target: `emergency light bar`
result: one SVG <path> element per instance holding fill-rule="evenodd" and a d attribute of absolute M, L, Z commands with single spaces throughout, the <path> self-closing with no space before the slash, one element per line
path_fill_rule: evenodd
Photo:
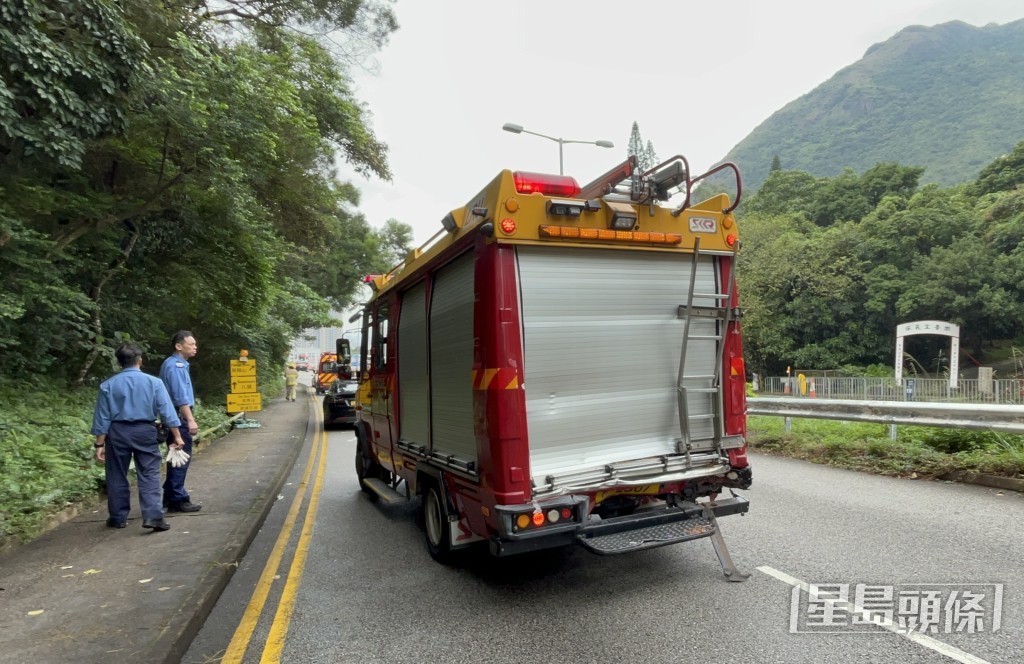
<path fill-rule="evenodd" d="M 537 193 L 547 196 L 575 197 L 580 191 L 580 186 L 572 176 L 542 174 L 517 171 L 512 174 L 517 192 L 521 194 L 528 194 Z"/>
<path fill-rule="evenodd" d="M 539 225 L 539 234 L 540 238 L 553 238 L 596 241 L 613 241 L 649 244 L 661 244 L 676 245 L 682 243 L 682 235 L 674 233 L 630 231 L 588 228 L 578 228 L 573 226 Z"/>

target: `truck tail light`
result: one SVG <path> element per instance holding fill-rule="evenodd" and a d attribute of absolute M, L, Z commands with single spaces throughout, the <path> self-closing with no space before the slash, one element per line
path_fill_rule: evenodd
<path fill-rule="evenodd" d="M 535 508 L 530 511 L 525 511 L 512 516 L 512 526 L 514 531 L 544 529 L 557 523 L 576 521 L 575 513 L 572 507 L 566 506 L 555 506 L 544 508 Z"/>
<path fill-rule="evenodd" d="M 518 193 L 523 194 L 539 193 L 546 196 L 575 197 L 580 191 L 580 186 L 572 176 L 541 174 L 517 171 L 513 173 L 514 184 Z"/>

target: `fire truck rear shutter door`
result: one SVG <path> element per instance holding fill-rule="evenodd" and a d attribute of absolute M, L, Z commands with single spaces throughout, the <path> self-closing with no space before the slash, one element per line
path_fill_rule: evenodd
<path fill-rule="evenodd" d="M 427 367 L 427 337 L 425 291 L 424 283 L 420 283 L 405 293 L 402 298 L 398 333 L 398 375 L 400 402 L 400 420 L 399 435 L 401 440 L 429 445 L 429 401 Z"/>
<path fill-rule="evenodd" d="M 606 464 L 675 453 L 680 434 L 677 407 L 677 378 L 684 323 L 678 316 L 678 306 L 685 303 L 693 256 L 689 254 L 549 247 L 519 247 L 518 253 L 525 345 L 525 385 L 531 474 L 542 482 L 546 475 L 602 468 Z M 686 373 L 693 376 L 714 374 L 716 341 L 691 339 L 687 350 Z M 695 293 L 715 293 L 715 270 L 711 257 L 700 258 Z M 714 427 L 710 419 L 695 418 L 691 433 L 697 449 L 710 445 Z M 711 413 L 711 395 L 701 393 L 688 400 L 689 416 Z M 715 320 L 693 320 L 690 335 L 715 335 Z M 695 299 L 695 304 L 714 305 L 713 299 Z"/>
<path fill-rule="evenodd" d="M 476 461 L 477 453 L 473 422 L 473 391 L 472 380 L 474 325 L 474 262 L 472 254 L 467 253 L 440 269 L 435 278 L 430 307 L 430 344 L 431 409 L 432 443 L 434 452 L 450 454 L 467 461 Z"/>

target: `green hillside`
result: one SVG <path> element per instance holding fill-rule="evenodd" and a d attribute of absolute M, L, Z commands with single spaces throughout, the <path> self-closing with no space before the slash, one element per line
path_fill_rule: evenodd
<path fill-rule="evenodd" d="M 743 171 L 745 189 L 757 190 L 767 177 L 773 158 L 778 155 L 782 169 L 805 171 L 817 176 L 839 175 L 845 167 L 861 173 L 881 161 L 927 167 L 920 181 L 948 186 L 974 179 L 985 164 L 1010 151 L 1024 136 L 1024 19 L 1009 24 L 974 27 L 958 21 L 931 27 L 913 26 L 868 49 L 863 58 L 808 93 L 777 111 L 730 151 L 723 161 L 735 161 Z"/>

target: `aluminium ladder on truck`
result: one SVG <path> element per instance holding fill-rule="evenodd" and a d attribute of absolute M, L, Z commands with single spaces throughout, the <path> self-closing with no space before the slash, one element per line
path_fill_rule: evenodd
<path fill-rule="evenodd" d="M 712 443 L 717 454 L 722 454 L 724 437 L 723 390 L 722 369 L 726 334 L 733 315 L 732 301 L 735 289 L 736 260 L 739 246 L 734 249 L 726 293 L 695 293 L 695 286 L 698 262 L 702 254 L 699 236 L 695 241 L 686 304 L 678 307 L 678 316 L 684 320 L 684 327 L 677 382 L 677 400 L 681 434 L 680 452 L 685 454 L 689 463 L 693 441 L 691 434 L 693 424 L 701 420 L 712 420 Z M 689 341 L 714 341 L 717 345 L 714 367 L 712 374 L 686 375 L 685 368 Z M 716 320 L 716 334 L 691 334 L 691 323 L 695 318 Z M 690 397 L 707 399 L 709 407 L 698 414 L 691 415 L 689 401 Z M 715 301 L 713 305 L 694 305 L 694 299 Z"/>

